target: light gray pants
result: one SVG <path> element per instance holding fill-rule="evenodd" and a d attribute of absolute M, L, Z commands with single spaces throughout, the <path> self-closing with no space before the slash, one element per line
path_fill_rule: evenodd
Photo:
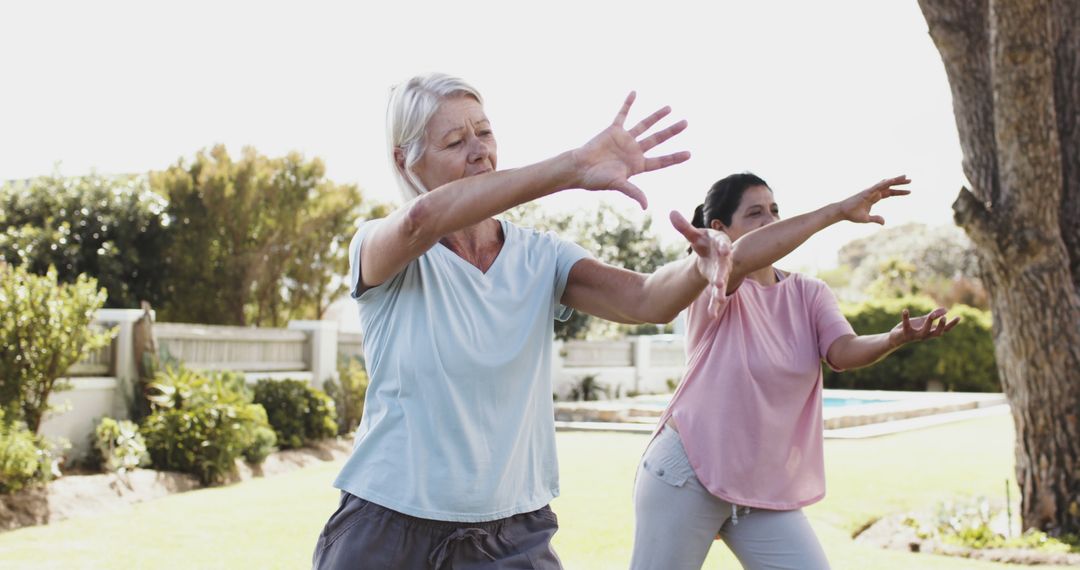
<path fill-rule="evenodd" d="M 802 510 L 777 511 L 736 506 L 717 498 L 703 487 L 693 472 L 678 433 L 665 426 L 648 448 L 638 468 L 634 496 L 636 521 L 634 546 L 631 570 L 700 570 L 716 535 L 720 536 L 746 569 L 828 569 L 829 565 L 823 550 Z"/>

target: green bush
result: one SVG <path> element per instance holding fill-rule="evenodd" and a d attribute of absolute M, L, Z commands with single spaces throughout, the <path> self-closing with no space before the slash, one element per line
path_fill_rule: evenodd
<path fill-rule="evenodd" d="M 362 360 L 355 358 L 344 358 L 339 361 L 338 370 L 340 382 L 329 380 L 324 385 L 327 394 L 333 399 L 336 408 L 339 434 L 344 435 L 353 432 L 358 426 L 362 417 L 369 379 Z"/>
<path fill-rule="evenodd" d="M 869 367 L 838 373 L 826 368 L 824 377 L 825 387 L 892 390 L 924 391 L 931 380 L 939 380 L 948 391 L 965 391 L 988 392 L 1001 390 L 995 359 L 990 316 L 988 312 L 962 305 L 954 305 L 949 311 L 949 318 L 958 316 L 962 319 L 957 326 L 940 338 L 908 345 L 899 349 L 883 360 Z M 876 299 L 843 308 L 844 313 L 858 335 L 887 332 L 900 322 L 902 309 L 907 308 L 912 316 L 923 315 L 937 307 L 930 298 L 915 296 L 892 299 Z"/>
<path fill-rule="evenodd" d="M 106 346 L 111 339 L 111 332 L 101 332 L 89 326 L 105 299 L 105 291 L 97 289 L 96 281 L 81 274 L 72 284 L 58 284 L 56 271 L 50 268 L 45 276 L 36 275 L 23 268 L 0 263 L 0 384 L 0 407 L 6 410 L 11 421 L 21 420 L 36 434 L 43 416 L 49 409 L 48 400 L 50 393 L 69 387 L 60 378 L 70 367 L 90 351 Z"/>
<path fill-rule="evenodd" d="M 118 421 L 112 418 L 105 417 L 99 423 L 93 435 L 93 459 L 105 472 L 118 472 L 122 473 L 149 464 L 150 459 L 144 439 L 140 433 L 136 424 L 128 420 Z"/>
<path fill-rule="evenodd" d="M 59 474 L 57 465 L 60 453 L 56 445 L 29 430 L 23 422 L 5 420 L 3 411 L 0 409 L 0 493 L 11 493 L 33 484 L 46 482 Z"/>
<path fill-rule="evenodd" d="M 219 482 L 234 471 L 236 459 L 243 457 L 252 463 L 259 463 L 272 451 L 276 440 L 263 407 L 254 403 L 241 375 L 232 373 L 204 374 L 185 369 L 170 368 L 157 376 L 149 391 L 152 413 L 145 418 L 141 428 L 153 463 L 157 468 L 194 474 L 204 485 Z"/>
<path fill-rule="evenodd" d="M 336 435 L 338 428 L 333 400 L 325 393 L 302 381 L 301 380 L 260 380 L 255 387 L 254 401 L 265 408 L 271 425 L 281 448 L 298 448 L 308 443 Z"/>

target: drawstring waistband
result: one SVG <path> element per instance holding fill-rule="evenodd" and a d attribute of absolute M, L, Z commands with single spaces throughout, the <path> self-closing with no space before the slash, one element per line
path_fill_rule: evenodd
<path fill-rule="evenodd" d="M 495 562 L 496 558 L 483 549 L 481 539 L 489 535 L 489 533 L 483 529 L 472 527 L 474 528 L 459 528 L 455 530 L 443 539 L 431 552 L 428 560 L 434 570 L 440 570 L 450 556 L 451 547 L 462 541 L 468 540 L 472 542 L 474 548 L 490 560 Z"/>
<path fill-rule="evenodd" d="M 730 519 L 733 526 L 738 524 L 738 520 L 739 508 L 736 504 L 732 504 L 732 515 Z M 745 515 L 750 513 L 750 507 L 743 507 L 743 514 Z"/>

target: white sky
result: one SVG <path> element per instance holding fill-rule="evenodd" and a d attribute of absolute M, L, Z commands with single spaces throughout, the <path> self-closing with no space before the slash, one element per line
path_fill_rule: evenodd
<path fill-rule="evenodd" d="M 690 162 L 634 180 L 649 196 L 654 225 L 674 241 L 666 213 L 673 208 L 689 214 L 713 181 L 735 171 L 752 170 L 772 185 L 783 214 L 792 215 L 844 197 L 884 177 L 906 172 L 916 194 L 884 203 L 879 211 L 891 225 L 912 221 L 951 223 L 951 204 L 964 178 L 947 80 L 916 1 L 746 2 L 555 1 L 539 2 L 114 2 L 22 2 L 0 4 L 0 181 L 49 174 L 58 162 L 63 175 L 142 172 L 163 167 L 221 141 L 236 155 L 245 144 L 272 156 L 295 150 L 324 159 L 332 180 L 357 183 L 367 195 L 383 201 L 398 200 L 385 155 L 384 116 L 388 86 L 416 73 L 437 70 L 462 76 L 483 92 L 498 140 L 500 168 L 524 165 L 581 144 L 609 123 L 629 89 L 640 93 L 631 122 L 667 103 L 691 125 L 683 135 L 653 152 L 692 151 Z M 779 265 L 793 270 L 833 267 L 838 247 L 877 228 L 847 224 L 826 230 Z M 634 205 L 616 195 L 576 191 L 543 200 L 548 207 L 589 209 L 602 199 Z"/>

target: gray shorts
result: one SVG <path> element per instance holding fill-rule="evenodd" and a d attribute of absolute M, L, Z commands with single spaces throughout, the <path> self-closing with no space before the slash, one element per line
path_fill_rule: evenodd
<path fill-rule="evenodd" d="M 313 569 L 396 569 L 419 570 L 472 569 L 481 570 L 524 569 L 561 570 L 562 564 L 549 543 L 558 528 L 557 517 L 548 505 L 535 511 L 489 522 L 467 523 L 429 520 L 406 515 L 343 492 L 338 509 L 330 518 L 318 539 L 313 558 Z"/>

